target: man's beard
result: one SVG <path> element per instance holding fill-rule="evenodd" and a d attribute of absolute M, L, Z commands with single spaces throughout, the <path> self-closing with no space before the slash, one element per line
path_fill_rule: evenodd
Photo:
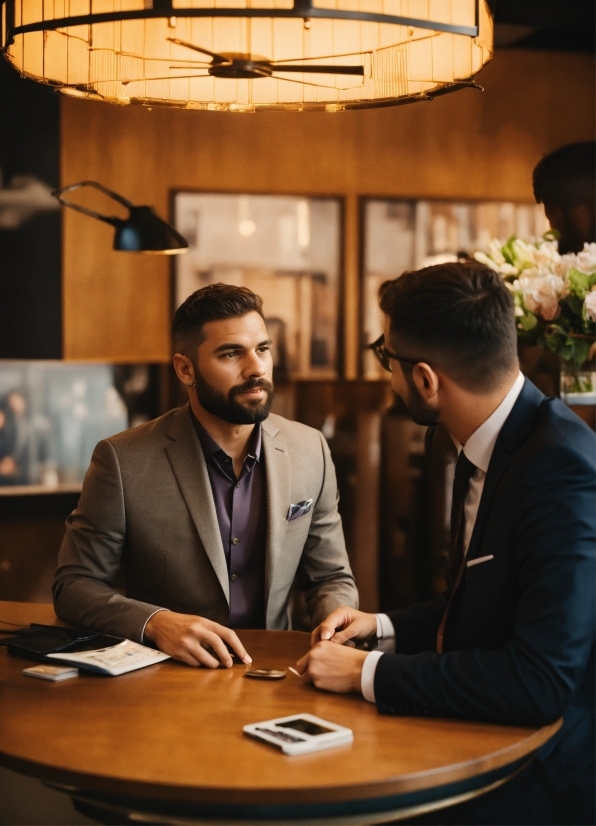
<path fill-rule="evenodd" d="M 429 426 L 436 424 L 440 413 L 432 407 L 424 400 L 414 382 L 411 373 L 404 372 L 404 376 L 407 386 L 408 391 L 407 398 L 402 399 L 413 421 L 418 425 Z"/>
<path fill-rule="evenodd" d="M 250 379 L 240 385 L 232 387 L 226 394 L 216 389 L 205 380 L 194 364 L 196 380 L 196 390 L 198 399 L 201 405 L 206 411 L 228 423 L 239 425 L 260 423 L 268 417 L 273 402 L 274 390 L 273 383 L 263 378 Z M 243 403 L 236 398 L 239 394 L 257 388 L 261 388 L 266 391 L 267 395 L 264 401 L 257 399 L 250 399 Z"/>

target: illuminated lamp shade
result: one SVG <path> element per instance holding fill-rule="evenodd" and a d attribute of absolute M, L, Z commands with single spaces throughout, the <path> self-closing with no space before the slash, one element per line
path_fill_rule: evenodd
<path fill-rule="evenodd" d="M 6 57 L 21 74 L 51 85 L 66 94 L 121 104 L 165 105 L 184 108 L 249 112 L 264 109 L 335 111 L 428 100 L 440 94 L 475 86 L 474 77 L 492 57 L 493 23 L 486 0 L 5 0 L 2 9 L 2 42 Z"/>
<path fill-rule="evenodd" d="M 113 248 L 117 251 L 162 254 L 173 255 L 188 251 L 188 242 L 170 225 L 157 216 L 151 206 L 136 206 L 122 196 L 94 181 L 84 181 L 75 183 L 51 193 L 62 205 L 109 224 L 115 228 Z M 64 194 L 87 186 L 97 189 L 112 199 L 120 203 L 128 209 L 129 215 L 125 218 L 104 215 L 81 205 L 65 200 Z"/>

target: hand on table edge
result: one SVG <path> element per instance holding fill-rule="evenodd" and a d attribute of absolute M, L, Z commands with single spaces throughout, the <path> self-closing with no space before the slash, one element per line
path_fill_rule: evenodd
<path fill-rule="evenodd" d="M 327 640 L 340 645 L 344 644 L 349 640 L 366 639 L 376 634 L 377 630 L 377 624 L 376 615 L 363 612 L 348 606 L 343 606 L 330 613 L 323 622 L 318 625 L 311 633 L 311 647 L 321 641 Z"/>
<path fill-rule="evenodd" d="M 202 665 L 211 668 L 217 668 L 222 664 L 228 669 L 234 664 L 226 643 L 230 646 L 245 664 L 249 664 L 253 661 L 246 651 L 237 635 L 232 629 L 202 617 L 161 610 L 152 615 L 145 626 L 144 637 L 154 643 L 159 649 L 173 658 L 194 667 Z M 205 646 L 211 648 L 216 656 L 209 652 Z"/>
<path fill-rule="evenodd" d="M 359 650 L 341 645 L 337 645 L 330 641 L 320 641 L 315 644 L 308 653 L 296 663 L 296 669 L 306 682 L 312 682 L 316 688 L 338 693 L 361 692 L 361 679 L 363 664 L 369 652 Z"/>

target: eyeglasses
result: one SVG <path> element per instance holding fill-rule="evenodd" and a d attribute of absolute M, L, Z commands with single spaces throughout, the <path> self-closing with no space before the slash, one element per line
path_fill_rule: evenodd
<path fill-rule="evenodd" d="M 388 372 L 392 372 L 391 360 L 412 364 L 417 364 L 423 361 L 429 362 L 421 358 L 414 359 L 396 354 L 387 349 L 384 345 L 384 335 L 382 334 L 379 338 L 365 348 L 373 351 L 382 367 Z"/>

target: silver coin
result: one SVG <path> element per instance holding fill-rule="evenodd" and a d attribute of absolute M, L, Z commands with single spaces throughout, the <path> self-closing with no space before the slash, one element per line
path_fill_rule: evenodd
<path fill-rule="evenodd" d="M 286 674 L 286 670 L 264 669 L 251 669 L 246 671 L 244 675 L 245 677 L 261 679 L 276 680 L 285 678 Z"/>

